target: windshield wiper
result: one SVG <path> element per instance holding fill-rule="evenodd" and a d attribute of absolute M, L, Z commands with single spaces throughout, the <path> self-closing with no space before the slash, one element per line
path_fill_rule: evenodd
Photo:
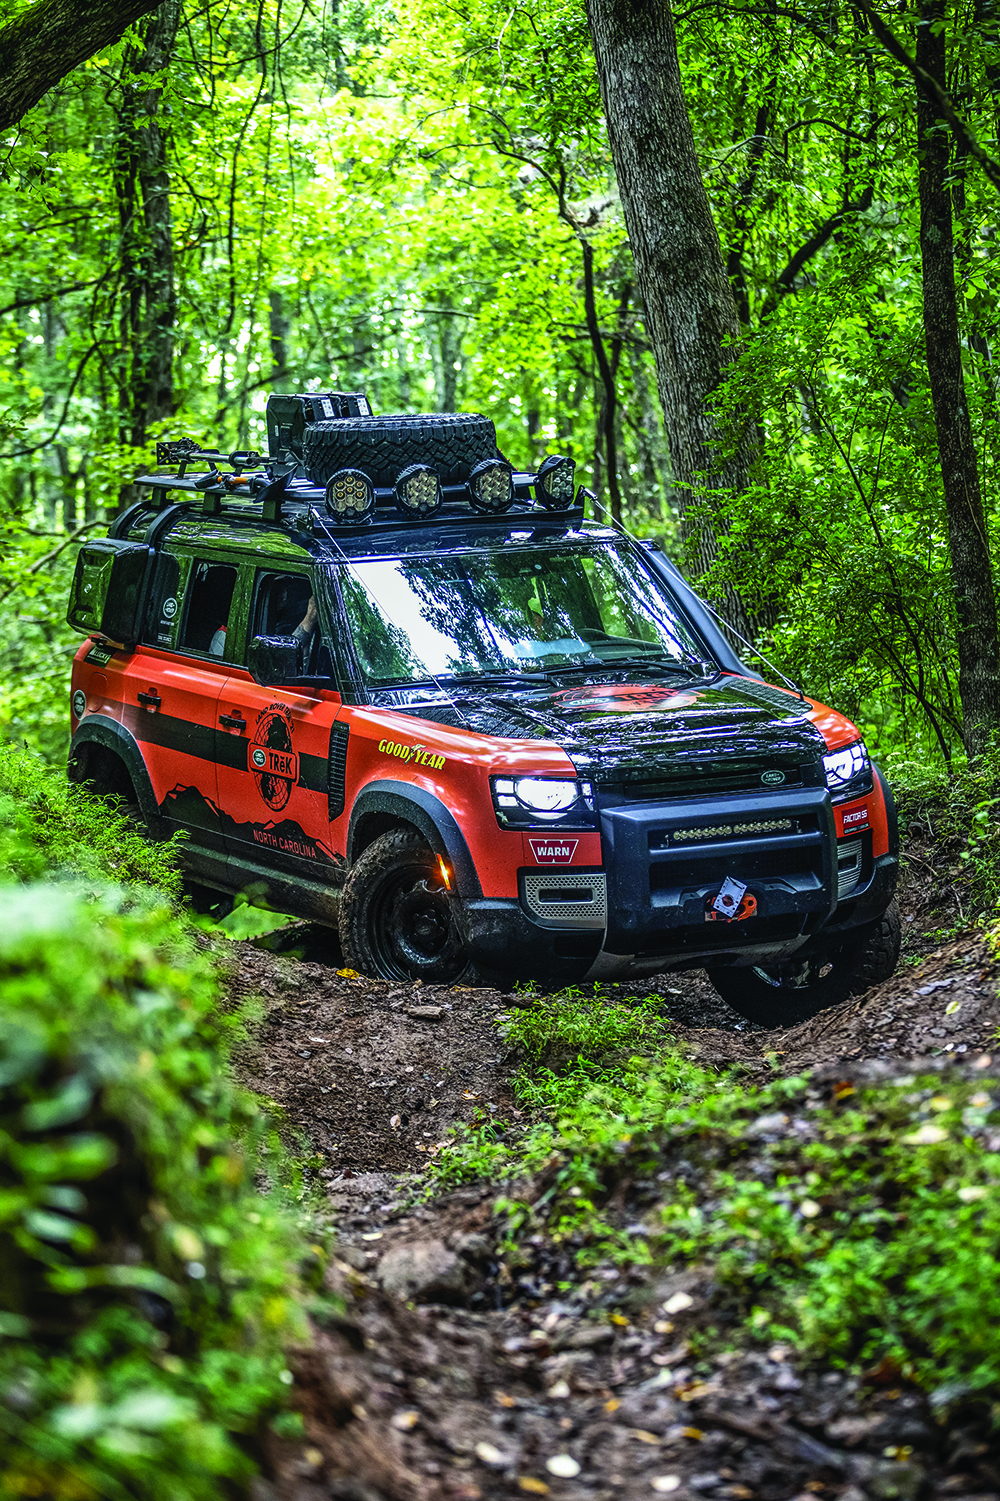
<path fill-rule="evenodd" d="M 505 671 L 439 675 L 439 681 L 464 686 L 473 686 L 480 684 L 493 686 L 504 683 L 524 683 L 535 686 L 538 682 L 552 684 L 553 679 L 552 670 L 538 670 L 529 672 Z"/>
<path fill-rule="evenodd" d="M 711 678 L 720 674 L 716 665 L 704 661 L 690 662 L 681 661 L 666 654 L 655 653 L 603 659 L 601 669 L 638 668 L 650 668 L 659 672 L 666 670 L 691 678 Z"/>

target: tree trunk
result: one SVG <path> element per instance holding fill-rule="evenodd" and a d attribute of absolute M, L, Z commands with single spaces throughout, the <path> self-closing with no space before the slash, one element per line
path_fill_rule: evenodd
<path fill-rule="evenodd" d="M 157 117 L 162 97 L 162 83 L 150 84 L 145 79 L 162 73 L 169 64 L 180 18 L 180 0 L 162 0 L 154 15 L 140 28 L 141 47 L 127 49 L 123 64 L 115 174 L 121 240 L 119 404 L 121 441 L 140 446 L 145 443 L 148 426 L 173 414 L 174 405 L 172 372 L 176 303 L 167 141 Z"/>
<path fill-rule="evenodd" d="M 118 41 L 132 23 L 155 8 L 158 0 L 40 0 L 0 28 L 0 131 L 15 123 L 70 71 L 103 48 Z"/>
<path fill-rule="evenodd" d="M 586 0 L 610 140 L 648 333 L 653 348 L 676 499 L 684 520 L 693 487 L 745 489 L 754 452 L 753 432 L 749 424 L 735 453 L 727 453 L 707 404 L 733 357 L 740 332 L 737 311 L 699 165 L 681 81 L 672 15 L 666 0 Z M 703 569 L 711 563 L 717 550 L 714 531 L 699 522 L 695 546 Z M 733 592 L 726 602 L 731 623 L 745 633 L 748 627 L 743 605 Z"/>
<path fill-rule="evenodd" d="M 924 319 L 928 372 L 937 433 L 946 508 L 958 630 L 959 688 L 963 714 L 966 750 L 971 760 L 980 757 L 1000 723 L 1000 643 L 991 562 L 975 447 L 964 383 L 954 271 L 953 213 L 949 181 L 949 135 L 933 104 L 918 90 L 917 111 L 918 176 Z M 944 87 L 946 70 L 943 0 L 924 0 L 917 36 L 916 62 Z"/>

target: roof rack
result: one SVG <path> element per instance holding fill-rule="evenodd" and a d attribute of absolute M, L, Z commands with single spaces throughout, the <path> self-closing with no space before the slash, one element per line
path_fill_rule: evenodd
<path fill-rule="evenodd" d="M 176 472 L 137 475 L 134 484 L 151 488 L 150 498 L 131 510 L 161 511 L 171 504 L 170 492 L 180 491 L 194 499 L 201 496 L 201 507 L 186 506 L 187 518 L 220 516 L 225 500 L 243 502 L 239 509 L 245 516 L 272 523 L 285 519 L 286 508 L 303 509 L 321 523 L 321 535 L 329 536 L 369 530 L 371 526 L 411 529 L 440 521 L 490 520 L 490 515 L 457 507 L 454 503 L 469 502 L 471 494 L 468 483 L 442 485 L 443 509 L 431 516 L 404 516 L 396 509 L 394 489 L 375 487 L 375 511 L 369 520 L 356 523 L 333 522 L 317 509 L 324 506 L 326 490 L 301 475 L 294 454 L 266 460 L 255 450 L 224 451 L 203 448 L 189 438 L 156 443 L 157 465 L 176 465 Z M 513 472 L 514 504 L 506 511 L 496 513 L 498 519 L 529 514 L 562 520 L 583 519 L 585 500 L 594 496 L 581 486 L 568 506 L 554 511 L 537 500 L 537 471 Z M 207 471 L 193 476 L 186 473 L 190 464 L 207 464 Z"/>

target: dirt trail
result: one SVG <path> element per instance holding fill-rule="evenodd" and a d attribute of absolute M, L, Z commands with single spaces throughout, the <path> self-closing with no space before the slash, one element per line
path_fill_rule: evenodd
<path fill-rule="evenodd" d="M 650 1270 L 598 1267 L 584 1282 L 548 1246 L 514 1286 L 494 1257 L 492 1184 L 459 1191 L 432 1205 L 414 1207 L 402 1175 L 422 1168 L 451 1125 L 485 1113 L 516 1119 L 508 1059 L 497 1025 L 519 1000 L 489 990 L 382 984 L 336 972 L 336 961 L 299 960 L 240 944 L 233 990 L 264 996 L 269 1017 L 243 1064 L 244 1078 L 310 1141 L 339 1226 L 333 1277 L 347 1312 L 297 1359 L 295 1396 L 306 1422 L 306 1441 L 271 1446 L 271 1480 L 258 1482 L 255 1501 L 482 1501 L 534 1493 L 562 1501 L 675 1495 L 678 1501 L 803 1501 L 826 1497 L 849 1501 L 1000 1500 L 1000 1452 L 994 1439 L 971 1427 L 941 1429 L 922 1395 L 895 1386 L 893 1371 L 864 1385 L 830 1368 L 804 1370 L 783 1346 L 701 1362 L 689 1361 L 685 1333 L 692 1323 L 725 1321 L 704 1271 L 659 1280 Z M 700 973 L 667 975 L 622 994 L 659 993 L 681 1039 L 706 1063 L 740 1062 L 753 1075 L 814 1069 L 817 1079 L 872 1075 L 908 1059 L 1000 1076 L 992 1051 L 999 1023 L 998 967 L 981 933 L 971 929 L 941 944 L 915 937 L 895 977 L 865 996 L 790 1030 L 756 1030 L 729 1011 Z M 904 892 L 904 932 L 918 933 L 926 923 L 928 888 L 913 880 Z M 668 1316 L 662 1305 L 680 1292 L 683 1309 Z"/>

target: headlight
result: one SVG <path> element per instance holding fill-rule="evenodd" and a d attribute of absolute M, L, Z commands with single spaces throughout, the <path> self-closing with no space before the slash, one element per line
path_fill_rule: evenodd
<path fill-rule="evenodd" d="M 823 760 L 826 780 L 834 801 L 838 802 L 870 792 L 873 787 L 871 763 L 864 742 L 860 740 L 840 750 L 824 755 Z"/>
<path fill-rule="evenodd" d="M 593 789 L 590 783 L 571 779 L 560 779 L 532 776 L 514 778 L 501 776 L 490 779 L 497 820 L 503 828 L 522 828 L 543 827 L 555 824 L 569 828 L 591 828 L 595 826 Z"/>

